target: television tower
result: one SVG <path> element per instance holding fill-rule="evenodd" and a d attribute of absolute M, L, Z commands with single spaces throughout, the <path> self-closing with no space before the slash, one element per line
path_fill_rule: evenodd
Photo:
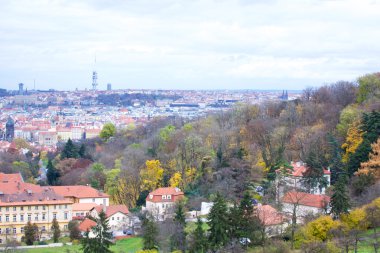
<path fill-rule="evenodd" d="M 97 73 L 95 69 L 96 63 L 96 55 L 95 58 L 94 70 L 92 74 L 92 89 L 95 91 L 97 88 L 98 83 L 97 82 Z"/>

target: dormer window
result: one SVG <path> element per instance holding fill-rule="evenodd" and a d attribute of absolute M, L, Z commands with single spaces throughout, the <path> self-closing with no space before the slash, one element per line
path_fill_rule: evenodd
<path fill-rule="evenodd" d="M 151 193 L 149 196 L 150 199 L 153 199 L 153 195 Z"/>
<path fill-rule="evenodd" d="M 166 200 L 166 195 L 162 195 L 162 199 L 165 200 Z"/>
<path fill-rule="evenodd" d="M 171 195 L 167 195 L 167 199 L 170 200 L 171 200 Z"/>

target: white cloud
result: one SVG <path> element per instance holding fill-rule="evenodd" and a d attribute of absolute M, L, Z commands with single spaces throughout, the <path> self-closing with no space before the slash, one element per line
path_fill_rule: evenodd
<path fill-rule="evenodd" d="M 5 0 L 0 2 L 0 87 L 10 88 L 19 82 L 30 83 L 35 79 L 41 88 L 89 88 L 94 55 L 98 58 L 97 67 L 101 83 L 112 82 L 114 87 L 123 88 L 126 83 L 130 87 L 161 88 L 255 88 L 264 83 L 270 84 L 272 88 L 284 88 L 279 83 L 301 89 L 309 85 L 317 85 L 342 79 L 352 80 L 358 75 L 379 70 L 380 59 L 375 57 L 380 54 L 379 2 L 352 0 L 343 1 L 299 0 L 286 1 L 206 0 L 185 1 L 165 0 L 114 1 L 98 0 L 77 1 L 59 0 L 51 1 Z"/>

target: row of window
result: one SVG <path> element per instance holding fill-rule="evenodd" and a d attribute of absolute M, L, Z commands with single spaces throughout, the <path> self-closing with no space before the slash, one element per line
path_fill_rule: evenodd
<path fill-rule="evenodd" d="M 21 222 L 25 221 L 25 218 L 27 218 L 27 221 L 32 221 L 32 214 L 28 214 L 26 217 L 24 214 L 20 214 L 19 217 L 19 221 L 21 221 Z M 34 221 L 39 221 L 40 217 L 42 221 L 45 221 L 46 219 L 46 213 L 42 213 L 42 215 L 36 214 L 34 216 Z M 10 222 L 11 215 L 5 215 L 5 222 Z M 13 222 L 17 222 L 17 215 L 12 215 L 12 220 Z M 64 214 L 64 219 L 67 220 L 68 218 L 68 214 L 66 211 Z M 57 218 L 57 214 L 55 213 L 53 213 L 53 219 L 55 219 Z M 3 222 L 2 217 L 0 214 L 0 222 Z"/>
<path fill-rule="evenodd" d="M 171 199 L 171 195 L 162 195 L 162 198 L 163 200 L 166 199 L 170 200 Z"/>
<path fill-rule="evenodd" d="M 0 227 L 0 234 L 3 234 L 4 233 L 8 235 L 12 233 L 15 234 L 17 234 L 17 228 L 6 228 L 4 232 Z M 46 231 L 46 227 L 44 226 L 43 226 L 38 229 L 42 232 L 45 232 Z M 21 227 L 20 229 L 20 233 L 24 233 L 24 227 Z M 67 230 L 68 229 L 68 225 L 64 225 L 64 230 Z"/>
<path fill-rule="evenodd" d="M 16 207 L 18 206 L 15 206 L 11 207 L 0 207 L 0 212 L 4 212 L 2 211 L 9 212 L 10 210 L 17 211 L 24 211 L 24 206 Z M 54 205 L 54 210 L 59 209 L 67 209 L 68 205 L 66 204 L 64 205 Z M 40 210 L 38 209 L 45 210 L 47 209 L 47 206 L 43 206 L 45 205 L 41 206 L 34 206 L 34 210 Z M 25 210 L 31 211 L 32 210 L 32 206 L 29 206 L 25 207 Z"/>

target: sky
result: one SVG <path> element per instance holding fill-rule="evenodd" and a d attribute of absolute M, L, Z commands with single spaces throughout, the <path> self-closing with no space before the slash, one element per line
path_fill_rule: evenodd
<path fill-rule="evenodd" d="M 105 89 L 108 82 L 114 89 L 280 89 L 301 90 L 307 87 L 315 87 L 341 80 L 354 81 L 361 75 L 379 71 L 380 61 L 380 1 L 367 0 L 177 0 L 0 0 L 0 88 L 17 89 L 17 84 L 21 82 L 29 89 L 47 89 L 69 90 L 91 88 L 93 69 L 98 72 L 98 89 Z"/>

